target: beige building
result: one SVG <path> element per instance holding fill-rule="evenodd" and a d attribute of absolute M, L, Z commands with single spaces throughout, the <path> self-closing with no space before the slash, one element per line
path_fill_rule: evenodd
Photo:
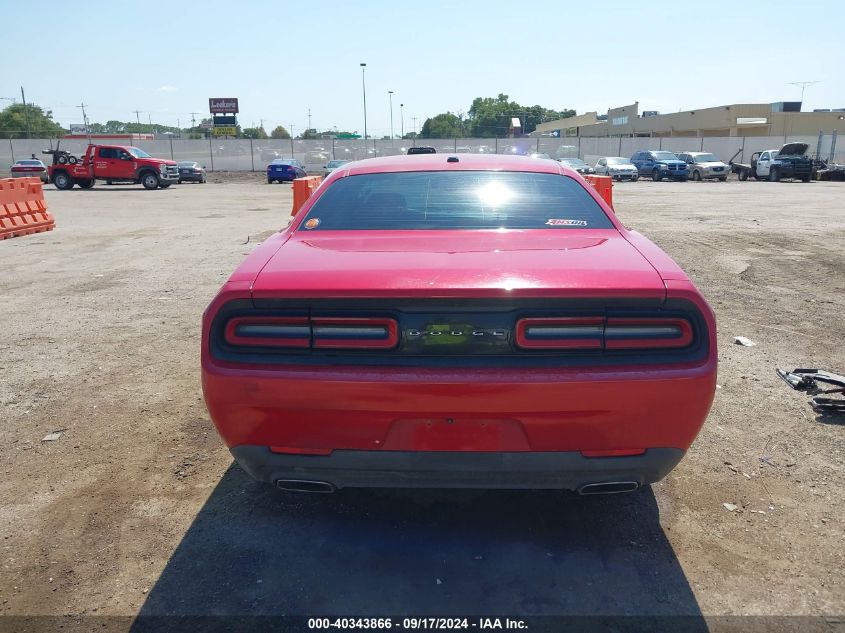
<path fill-rule="evenodd" d="M 845 111 L 819 112 L 800 112 L 800 103 L 736 104 L 666 114 L 648 113 L 640 114 L 638 102 L 633 104 L 608 110 L 606 120 L 599 120 L 596 111 L 539 125 L 531 136 L 551 135 L 593 137 L 621 136 L 626 137 L 671 137 L 780 136 L 817 135 L 821 130 L 828 134 L 834 130 L 845 131 Z"/>

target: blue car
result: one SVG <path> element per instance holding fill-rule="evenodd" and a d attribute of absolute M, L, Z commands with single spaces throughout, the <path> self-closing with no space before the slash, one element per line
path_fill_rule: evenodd
<path fill-rule="evenodd" d="M 292 181 L 297 178 L 306 177 L 306 171 L 296 159 L 276 159 L 267 165 L 267 180 L 269 185 L 275 182 Z"/>
<path fill-rule="evenodd" d="M 681 160 L 672 152 L 660 150 L 637 151 L 631 158 L 631 162 L 637 168 L 639 175 L 651 177 L 655 181 L 659 181 L 665 178 L 678 181 L 686 181 L 690 175 L 687 164 Z"/>

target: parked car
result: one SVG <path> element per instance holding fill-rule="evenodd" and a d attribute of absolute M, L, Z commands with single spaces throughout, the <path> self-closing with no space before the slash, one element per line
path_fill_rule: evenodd
<path fill-rule="evenodd" d="M 428 154 L 432 154 L 436 153 L 436 149 L 434 147 L 426 146 L 415 146 L 409 148 L 407 152 L 408 155 Z"/>
<path fill-rule="evenodd" d="M 703 179 L 717 179 L 723 182 L 727 180 L 727 177 L 730 171 L 730 166 L 718 159 L 714 154 L 705 152 L 682 152 L 677 154 L 678 158 L 686 163 L 694 181 L 699 181 Z"/>
<path fill-rule="evenodd" d="M 771 181 L 778 181 L 784 178 L 800 179 L 804 182 L 810 182 L 812 177 L 813 161 L 806 156 L 808 145 L 804 143 L 787 143 L 779 150 L 772 149 L 752 154 L 750 165 L 737 163 L 731 163 L 731 170 L 736 173 L 740 181 L 746 181 L 750 175 L 757 179 L 767 179 Z"/>
<path fill-rule="evenodd" d="M 263 148 L 265 149 L 260 150 L 260 159 L 264 162 L 268 163 L 279 158 L 283 158 L 285 154 L 283 151 L 275 149 Z"/>
<path fill-rule="evenodd" d="M 576 158 L 562 158 L 558 162 L 573 169 L 582 175 L 595 174 L 595 169 L 587 164 L 583 160 Z"/>
<path fill-rule="evenodd" d="M 41 160 L 35 159 L 24 159 L 16 161 L 11 167 L 10 170 L 12 178 L 21 177 L 39 177 L 43 183 L 49 182 L 48 170 L 46 165 Z"/>
<path fill-rule="evenodd" d="M 611 176 L 613 180 L 620 181 L 624 180 L 637 181 L 639 176 L 637 169 L 628 158 L 620 157 L 603 157 L 599 158 L 595 166 L 595 173 L 600 175 Z"/>
<path fill-rule="evenodd" d="M 294 179 L 306 176 L 306 172 L 297 159 L 276 159 L 269 164 L 266 171 L 268 184 L 275 182 L 293 181 Z"/>
<path fill-rule="evenodd" d="M 205 166 L 193 161 L 179 161 L 177 164 L 179 174 L 178 177 L 178 183 L 181 184 L 186 181 L 190 181 L 200 183 L 207 183 L 207 176 Z"/>
<path fill-rule="evenodd" d="M 330 173 L 339 167 L 348 163 L 352 161 L 346 160 L 331 160 L 325 165 L 323 173 L 324 177 L 328 177 Z"/>
<path fill-rule="evenodd" d="M 659 181 L 665 178 L 678 181 L 687 181 L 689 174 L 687 165 L 672 152 L 659 150 L 647 150 L 635 152 L 630 161 L 637 168 L 639 175 L 651 177 L 655 181 Z"/>
<path fill-rule="evenodd" d="M 679 462 L 702 426 L 716 392 L 717 348 L 714 314 L 688 277 L 660 248 L 639 233 L 629 231 L 586 182 L 558 164 L 505 155 L 437 155 L 389 156 L 335 170 L 300 208 L 289 225 L 252 251 L 204 311 L 201 350 L 202 386 L 210 417 L 235 458 L 248 474 L 285 490 L 330 492 L 343 487 L 571 488 L 585 494 L 630 491 L 661 479 Z"/>

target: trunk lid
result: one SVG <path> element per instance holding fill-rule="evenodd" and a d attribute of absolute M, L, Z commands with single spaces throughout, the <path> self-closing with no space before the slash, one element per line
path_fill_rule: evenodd
<path fill-rule="evenodd" d="M 665 298 L 664 282 L 649 261 L 614 229 L 561 229 L 557 230 L 371 231 L 296 232 L 269 260 L 253 283 L 253 297 L 478 297 L 489 296 L 623 297 Z"/>

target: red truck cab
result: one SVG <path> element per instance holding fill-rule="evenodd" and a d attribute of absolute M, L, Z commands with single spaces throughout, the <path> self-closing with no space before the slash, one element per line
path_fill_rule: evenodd
<path fill-rule="evenodd" d="M 59 151 L 53 152 L 53 164 L 48 167 L 49 179 L 59 189 L 71 189 L 75 184 L 83 188 L 91 188 L 96 180 L 105 180 L 110 183 L 115 182 L 140 183 L 147 189 L 166 188 L 178 181 L 178 169 L 175 161 L 155 158 L 137 147 L 113 145 L 89 145 L 84 156 L 80 160 Z"/>

